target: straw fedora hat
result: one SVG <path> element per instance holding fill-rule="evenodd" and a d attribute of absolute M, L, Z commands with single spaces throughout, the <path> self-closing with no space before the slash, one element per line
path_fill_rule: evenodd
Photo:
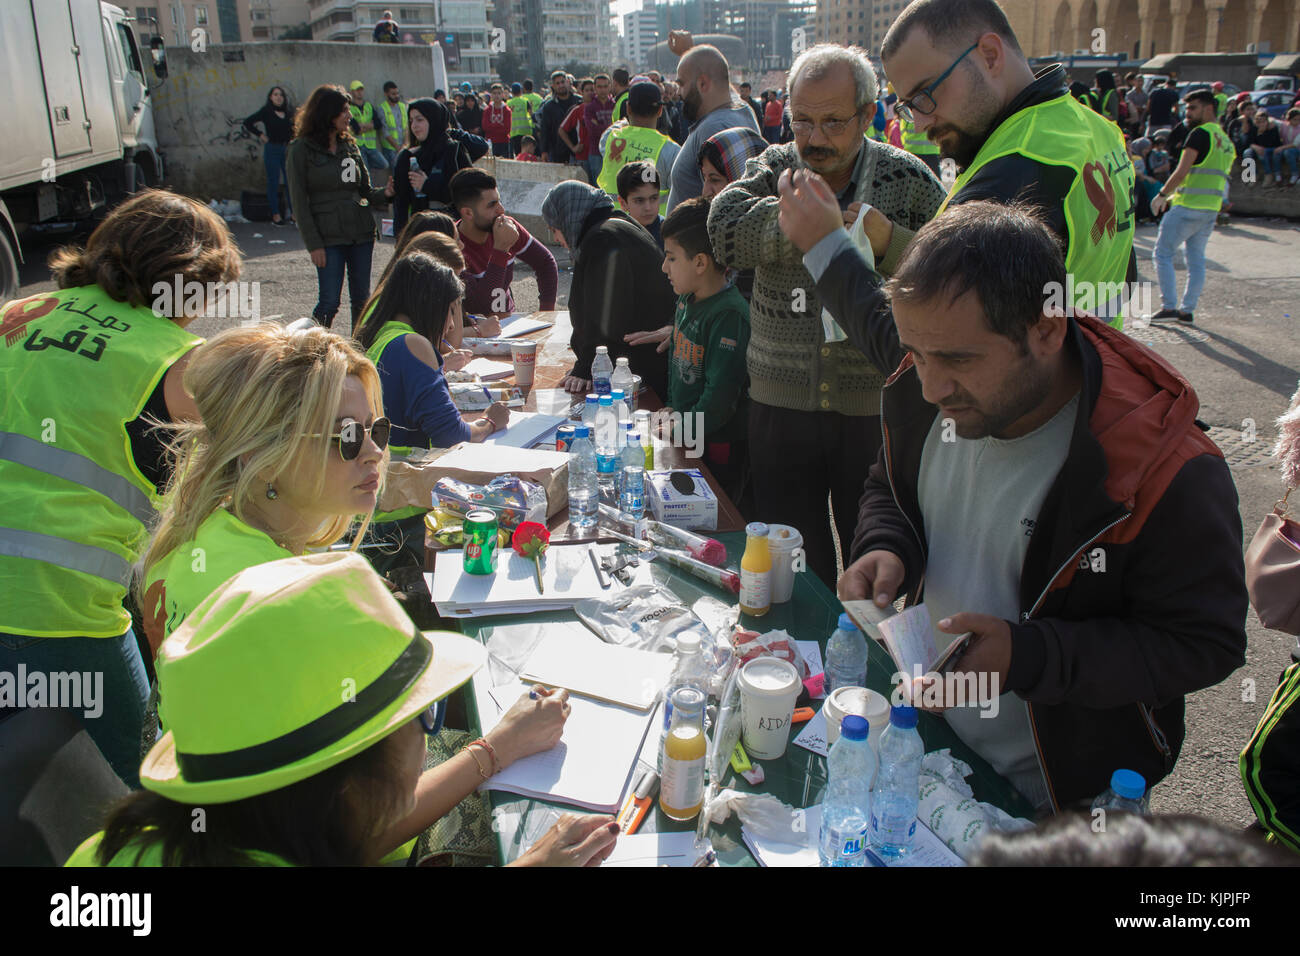
<path fill-rule="evenodd" d="M 145 757 L 140 774 L 143 787 L 182 803 L 225 803 L 272 791 L 310 777 L 371 746 L 467 681 L 487 658 L 483 646 L 457 633 L 419 631 L 366 561 L 357 554 L 336 552 L 281 559 L 242 570 L 215 590 L 160 647 L 157 663 L 163 725 L 169 729 Z"/>

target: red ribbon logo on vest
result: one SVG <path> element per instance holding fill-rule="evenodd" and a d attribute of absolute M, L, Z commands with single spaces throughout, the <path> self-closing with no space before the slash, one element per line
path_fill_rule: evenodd
<path fill-rule="evenodd" d="M 1095 246 L 1100 241 L 1103 231 L 1113 238 L 1117 231 L 1116 203 L 1114 187 L 1103 165 L 1099 162 L 1085 164 L 1082 169 L 1082 175 L 1087 198 L 1098 211 L 1098 216 L 1091 229 L 1091 240 Z M 1100 181 L 1094 179 L 1095 172 Z"/>
<path fill-rule="evenodd" d="M 626 140 L 617 137 L 611 139 L 608 144 L 609 158 L 614 162 L 620 162 L 627 144 Z"/>
<path fill-rule="evenodd" d="M 58 300 L 54 298 L 30 299 L 13 303 L 5 313 L 0 324 L 0 335 L 4 336 L 6 347 L 11 346 L 25 335 L 27 324 L 31 321 L 44 316 L 53 310 L 58 304 Z"/>

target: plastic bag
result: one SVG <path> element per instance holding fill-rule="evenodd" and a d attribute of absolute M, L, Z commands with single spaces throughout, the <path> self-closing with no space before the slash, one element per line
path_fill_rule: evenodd
<path fill-rule="evenodd" d="M 775 630 L 760 634 L 753 631 L 738 628 L 732 633 L 731 640 L 733 649 L 740 665 L 760 656 L 770 656 L 785 660 L 794 665 L 802 682 L 812 676 L 810 669 L 792 637 L 784 630 Z"/>
<path fill-rule="evenodd" d="M 948 748 L 926 754 L 923 758 L 920 776 L 918 816 L 951 850 L 964 860 L 969 860 L 989 831 L 1011 832 L 1032 828 L 1033 822 L 1021 818 L 1014 818 L 996 806 L 975 799 L 971 788 L 965 779 L 972 771 L 969 765 L 951 755 Z"/>
<path fill-rule="evenodd" d="M 804 811 L 793 808 L 769 793 L 743 792 L 728 788 L 722 790 L 708 801 L 702 812 L 712 824 L 721 824 L 735 811 L 744 825 L 758 840 L 769 840 L 797 845 L 807 844 L 807 837 Z"/>
<path fill-rule="evenodd" d="M 671 591 L 658 585 L 639 585 L 627 588 L 613 596 L 576 602 L 574 610 L 587 627 L 608 643 L 650 651 L 670 653 L 676 650 L 677 638 L 681 633 L 692 632 L 698 634 L 706 648 L 712 649 L 714 643 L 712 635 L 703 621 Z"/>
<path fill-rule="evenodd" d="M 435 483 L 432 491 L 433 507 L 463 517 L 471 511 L 482 509 L 493 510 L 497 515 L 499 528 L 514 529 L 524 521 L 545 523 L 547 515 L 547 500 L 544 488 L 539 484 L 511 475 L 501 475 L 482 486 L 445 477 Z"/>

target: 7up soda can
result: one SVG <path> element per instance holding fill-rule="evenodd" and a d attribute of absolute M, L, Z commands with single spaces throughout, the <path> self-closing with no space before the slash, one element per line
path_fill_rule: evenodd
<path fill-rule="evenodd" d="M 465 517 L 463 525 L 463 568 L 466 573 L 484 575 L 495 573 L 497 566 L 497 547 L 498 533 L 497 518 L 495 512 L 488 510 L 470 511 Z"/>

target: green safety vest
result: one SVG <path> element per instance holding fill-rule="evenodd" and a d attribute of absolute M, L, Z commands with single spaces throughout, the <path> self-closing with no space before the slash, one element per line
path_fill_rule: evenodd
<path fill-rule="evenodd" d="M 664 146 L 673 140 L 654 129 L 630 125 L 611 132 L 606 142 L 605 156 L 596 184 L 612 196 L 618 196 L 617 177 L 620 170 L 629 163 L 639 161 L 648 161 L 655 164 Z M 670 183 L 660 182 L 660 215 L 666 215 Z"/>
<path fill-rule="evenodd" d="M 115 300 L 96 285 L 34 295 L 8 304 L 0 318 L 0 381 L 5 382 L 0 404 L 0 580 L 7 581 L 0 632 L 41 637 L 116 637 L 127 632 L 132 620 L 122 605 L 133 565 L 138 559 L 161 496 L 135 463 L 125 425 L 137 418 L 169 368 L 203 340 L 149 310 Z"/>
<path fill-rule="evenodd" d="M 352 117 L 360 124 L 373 123 L 374 119 L 374 112 L 372 104 L 367 101 L 362 107 L 358 107 L 354 104 L 349 103 L 349 109 Z M 372 130 L 358 134 L 356 138 L 359 145 L 369 148 L 377 148 L 376 131 Z"/>
<path fill-rule="evenodd" d="M 405 135 L 409 130 L 409 123 L 408 104 L 400 101 L 397 105 L 397 111 L 401 118 L 400 131 L 397 135 L 397 145 L 388 148 L 399 149 L 403 147 Z M 398 127 L 391 104 L 385 96 L 381 104 L 385 120 L 385 136 L 390 135 L 390 132 Z"/>
<path fill-rule="evenodd" d="M 408 334 L 417 334 L 409 324 L 390 320 L 380 330 L 374 342 L 367 351 L 367 356 L 377 368 L 380 364 L 383 353 L 395 339 Z M 376 523 L 394 521 L 426 512 L 431 509 L 412 506 L 392 512 L 376 512 L 372 520 Z M 401 446 L 389 445 L 390 454 L 396 456 L 407 456 L 415 449 L 409 446 Z"/>
<path fill-rule="evenodd" d="M 927 139 L 925 135 L 917 133 L 912 122 L 900 116 L 899 118 L 902 143 L 905 150 L 917 156 L 932 155 L 937 155 L 940 151 L 938 146 Z"/>
<path fill-rule="evenodd" d="M 532 103 L 522 95 L 508 99 L 506 105 L 512 110 L 510 136 L 532 135 Z"/>
<path fill-rule="evenodd" d="M 141 851 L 140 846 L 133 842 L 113 857 L 106 865 L 110 867 L 159 867 L 164 865 L 162 855 L 163 841 L 154 841 Z M 65 863 L 63 867 L 99 867 L 97 853 L 104 836 L 104 831 L 99 831 L 81 843 Z M 289 867 L 294 865 L 276 855 L 262 851 L 249 851 L 248 856 L 258 866 Z"/>
<path fill-rule="evenodd" d="M 1170 201 L 1170 206 L 1181 206 L 1195 210 L 1218 211 L 1228 194 L 1232 166 L 1235 159 L 1235 149 L 1231 141 L 1216 122 L 1207 122 L 1197 128 L 1208 131 L 1211 141 L 1211 148 L 1208 155 L 1200 157 Z"/>
<path fill-rule="evenodd" d="M 1069 239 L 1065 262 L 1073 306 L 1082 303 L 1094 312 L 1106 306 L 1111 325 L 1122 329 L 1122 317 L 1112 300 L 1127 292 L 1126 280 L 1133 241 L 1133 195 L 1135 172 L 1118 127 L 1067 94 L 1016 112 L 993 131 L 969 166 L 959 175 L 937 214 L 941 215 L 950 201 L 983 166 L 1004 156 L 1018 154 L 1045 164 L 1071 168 L 1076 174 L 1063 205 Z"/>
<path fill-rule="evenodd" d="M 627 118 L 625 112 L 621 113 L 619 108 L 623 107 L 627 100 L 629 91 L 625 91 L 617 97 L 613 106 L 612 121 L 615 121 Z"/>
<path fill-rule="evenodd" d="M 1216 102 L 1216 117 L 1223 118 L 1227 102 L 1229 98 L 1226 93 L 1221 92 L 1214 94 Z"/>
<path fill-rule="evenodd" d="M 533 93 L 525 93 L 521 95 L 531 104 L 531 114 L 535 115 L 543 101 L 543 97 L 534 91 Z"/>
<path fill-rule="evenodd" d="M 256 565 L 293 556 L 291 552 L 277 544 L 264 532 L 244 523 L 223 507 L 219 507 L 201 523 L 194 537 L 165 556 L 147 571 L 145 605 L 141 610 L 147 637 L 155 649 L 180 626 L 188 615 L 220 585 L 239 572 Z"/>

